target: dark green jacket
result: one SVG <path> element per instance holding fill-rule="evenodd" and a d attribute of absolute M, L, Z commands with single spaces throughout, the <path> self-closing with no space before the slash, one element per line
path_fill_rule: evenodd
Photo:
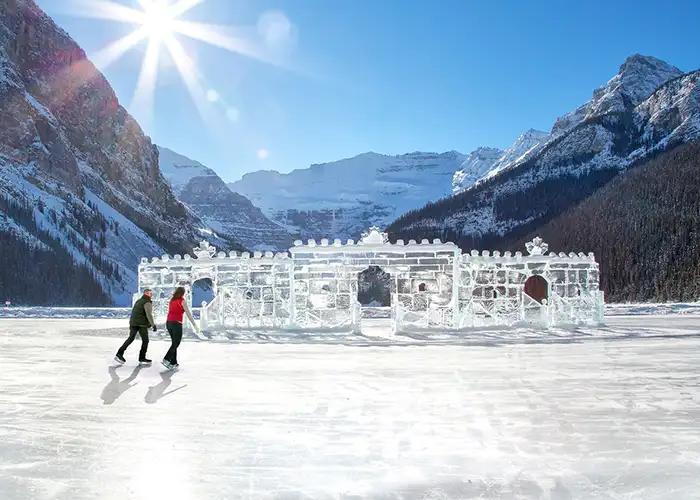
<path fill-rule="evenodd" d="M 134 326 L 151 327 L 155 325 L 155 321 L 153 320 L 152 309 L 152 300 L 148 297 L 144 295 L 134 304 L 130 319 L 130 326 Z"/>

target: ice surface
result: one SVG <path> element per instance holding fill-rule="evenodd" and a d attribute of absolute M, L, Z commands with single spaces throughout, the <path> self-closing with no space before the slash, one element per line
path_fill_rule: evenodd
<path fill-rule="evenodd" d="M 482 333 L 482 345 L 467 347 L 445 335 L 445 340 L 405 348 L 399 342 L 328 344 L 319 338 L 303 344 L 183 342 L 179 354 L 182 370 L 167 374 L 157 365 L 137 370 L 135 360 L 139 341 L 127 351 L 128 365 L 110 369 L 110 359 L 123 337 L 123 320 L 0 319 L 0 496 L 3 500 L 164 499 L 469 499 L 697 499 L 700 495 L 700 393 L 698 315 L 661 318 L 611 318 L 607 333 L 616 340 L 583 340 L 587 330 L 579 330 L 580 340 L 548 344 L 552 334 L 544 334 L 534 343 L 492 341 L 514 333 L 509 330 Z M 158 361 L 168 345 L 154 340 L 148 353 Z"/>

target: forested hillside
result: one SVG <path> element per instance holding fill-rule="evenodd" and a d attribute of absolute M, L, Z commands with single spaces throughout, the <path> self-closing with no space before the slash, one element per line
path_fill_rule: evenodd
<path fill-rule="evenodd" d="M 523 249 L 525 243 L 538 234 L 546 241 L 552 251 L 594 252 L 601 265 L 602 287 L 606 294 L 606 301 L 694 301 L 700 297 L 700 139 L 663 153 L 639 166 L 624 172 L 582 203 L 522 238 L 505 242 L 502 248 L 514 251 Z"/>
<path fill-rule="evenodd" d="M 72 257 L 52 235 L 38 226 L 34 217 L 32 207 L 19 201 L 0 197 L 0 253 L 3 257 L 3 264 L 0 268 L 0 302 L 10 301 L 14 305 L 48 305 L 57 306 L 81 304 L 95 306 L 108 305 L 112 300 L 104 291 L 90 268 L 84 265 L 76 264 Z M 116 279 L 120 279 L 118 269 L 109 262 L 102 258 L 99 250 L 90 248 L 87 252 L 93 264 Z M 94 221 L 99 225 L 105 222 Z"/>

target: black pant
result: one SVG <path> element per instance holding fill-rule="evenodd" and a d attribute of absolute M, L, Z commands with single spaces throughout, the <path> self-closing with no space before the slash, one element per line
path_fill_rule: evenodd
<path fill-rule="evenodd" d="M 183 327 L 182 323 L 177 322 L 173 321 L 169 321 L 166 323 L 166 327 L 172 339 L 172 343 L 164 358 L 164 359 L 172 364 L 177 364 L 177 349 L 181 343 L 183 332 Z"/>
<path fill-rule="evenodd" d="M 123 356 L 126 350 L 131 344 L 135 339 L 137 333 L 140 334 L 142 343 L 139 355 L 139 361 L 145 360 L 149 341 L 148 334 L 148 328 L 145 326 L 130 326 L 129 332 L 129 336 L 122 346 L 118 349 L 118 355 Z"/>

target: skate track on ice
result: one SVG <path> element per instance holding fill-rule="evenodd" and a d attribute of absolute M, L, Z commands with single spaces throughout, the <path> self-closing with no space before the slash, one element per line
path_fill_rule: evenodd
<path fill-rule="evenodd" d="M 166 499 L 170 500 L 275 499 L 406 499 L 687 500 L 700 498 L 700 316 L 607 317 L 606 328 L 543 332 L 522 330 L 404 336 L 393 340 L 380 330 L 363 337 L 306 336 L 291 344 L 291 334 L 230 335 L 225 341 L 183 341 L 179 356 L 182 370 L 168 375 L 158 363 L 168 344 L 153 339 L 148 352 L 155 365 L 136 369 L 139 340 L 128 350 L 126 366 L 110 369 L 112 355 L 125 336 L 124 320 L 0 319 L 0 500 Z"/>

